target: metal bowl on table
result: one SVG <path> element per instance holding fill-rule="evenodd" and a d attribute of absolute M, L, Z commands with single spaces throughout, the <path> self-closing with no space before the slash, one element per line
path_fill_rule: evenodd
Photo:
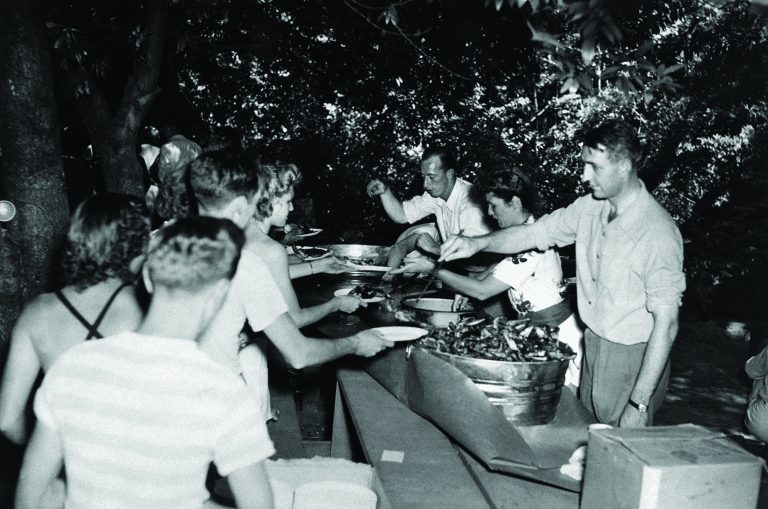
<path fill-rule="evenodd" d="M 319 274 L 294 280 L 294 286 L 301 305 L 305 307 L 319 304 L 333 298 L 335 291 L 344 288 L 348 288 L 366 284 L 376 286 L 380 284 L 383 274 L 379 272 L 360 270 L 354 270 L 338 274 Z M 370 260 L 373 265 L 382 266 L 386 265 L 389 250 L 389 246 L 354 244 L 326 244 L 315 247 L 330 249 L 335 256 L 354 260 Z"/>
<path fill-rule="evenodd" d="M 464 306 L 468 308 L 461 311 L 453 311 L 454 300 L 443 298 L 411 298 L 403 300 L 403 305 L 417 311 L 417 315 L 421 321 L 425 322 L 437 327 L 445 327 L 460 320 L 465 317 L 474 315 L 477 313 L 470 304 Z"/>

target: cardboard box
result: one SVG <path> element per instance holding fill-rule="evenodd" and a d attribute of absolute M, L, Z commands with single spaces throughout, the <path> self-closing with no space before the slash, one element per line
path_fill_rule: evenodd
<path fill-rule="evenodd" d="M 756 508 L 763 460 L 747 452 L 721 434 L 696 425 L 687 425 L 630 429 L 607 429 L 590 431 L 581 507 L 585 509 L 600 508 L 676 509 L 691 508 L 701 509 L 716 508 Z"/>

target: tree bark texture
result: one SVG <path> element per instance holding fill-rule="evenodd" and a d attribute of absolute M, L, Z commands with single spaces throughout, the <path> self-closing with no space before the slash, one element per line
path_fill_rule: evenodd
<path fill-rule="evenodd" d="M 62 77 L 65 88 L 69 90 L 77 108 L 78 113 L 89 134 L 95 155 L 101 167 L 106 190 L 144 197 L 143 170 L 136 151 L 136 146 L 139 130 L 156 94 L 169 15 L 169 0 L 150 0 L 144 7 L 143 39 L 138 50 L 117 111 L 112 112 L 98 85 L 81 66 L 66 70 Z"/>
<path fill-rule="evenodd" d="M 40 1 L 6 0 L 0 20 L 0 131 L 0 197 L 12 201 L 17 209 L 16 217 L 4 225 L 5 232 L 0 244 L 0 346 L 6 346 L 13 325 L 23 304 L 50 287 L 54 259 L 68 224 L 69 217 L 65 186 L 57 111 L 52 85 L 53 81 L 48 43 L 42 24 L 34 15 L 40 11 Z"/>

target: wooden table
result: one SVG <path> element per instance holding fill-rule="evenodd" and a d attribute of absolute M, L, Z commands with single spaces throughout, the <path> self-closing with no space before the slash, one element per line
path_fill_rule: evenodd
<path fill-rule="evenodd" d="M 579 508 L 579 494 L 511 476 L 489 471 L 432 424 L 409 409 L 364 371 L 344 368 L 338 370 L 331 451 L 332 456 L 351 459 L 357 441 L 368 463 L 375 467 L 387 497 L 388 506 L 397 509 L 413 508 L 426 509 L 467 508 Z"/>

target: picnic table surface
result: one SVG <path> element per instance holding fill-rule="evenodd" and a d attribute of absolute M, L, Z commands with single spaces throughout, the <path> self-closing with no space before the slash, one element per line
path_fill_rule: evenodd
<path fill-rule="evenodd" d="M 359 369 L 342 368 L 336 373 L 338 382 L 331 449 L 332 456 L 350 458 L 357 440 L 368 463 L 375 467 L 387 497 L 387 502 L 391 508 L 555 508 L 579 508 L 579 494 L 509 475 L 490 471 L 429 421 L 410 410 L 367 373 Z"/>

